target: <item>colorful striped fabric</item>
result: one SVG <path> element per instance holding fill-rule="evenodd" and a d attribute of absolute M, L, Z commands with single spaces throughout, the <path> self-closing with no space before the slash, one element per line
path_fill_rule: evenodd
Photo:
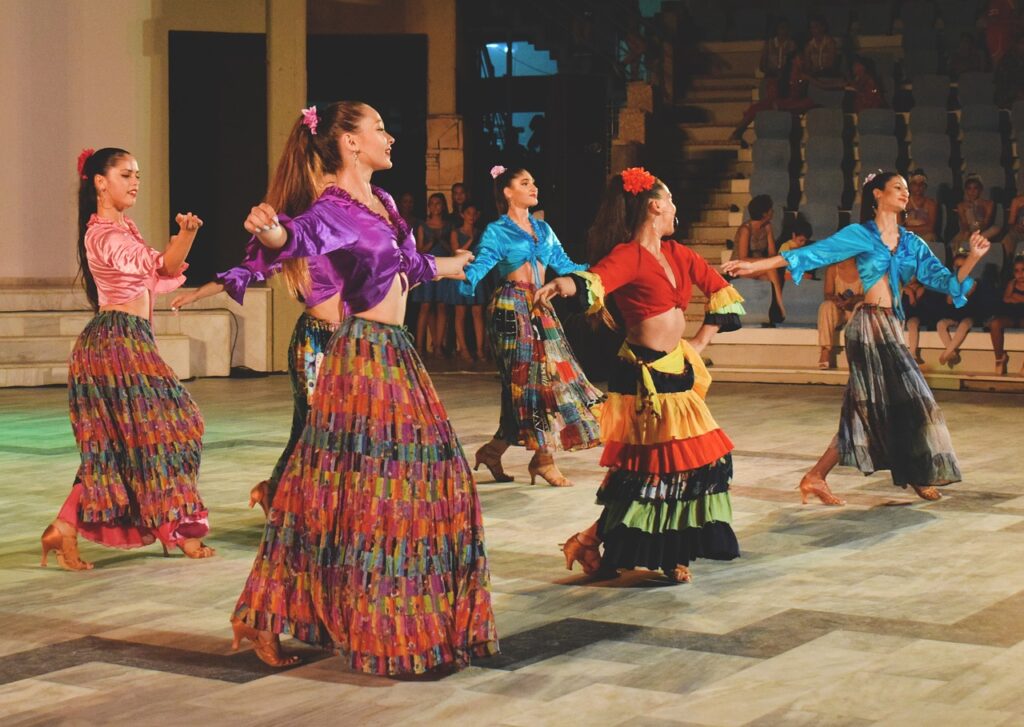
<path fill-rule="evenodd" d="M 237 605 L 234 616 L 257 629 L 290 634 L 309 644 L 338 646 L 356 670 L 378 674 L 421 673 L 440 666 L 464 667 L 472 658 L 497 653 L 498 644 L 491 604 L 481 511 L 475 487 L 463 450 L 408 334 L 403 328 L 354 318 L 344 321 L 331 341 L 322 364 L 306 426 L 279 485 L 254 565 Z"/>
<path fill-rule="evenodd" d="M 502 383 L 501 416 L 497 438 L 535 450 L 547 447 L 566 450 L 588 449 L 600 443 L 600 429 L 593 410 L 603 399 L 604 394 L 587 380 L 566 339 L 560 323 L 553 310 L 548 306 L 533 311 L 534 284 L 506 281 L 499 286 L 488 308 L 487 326 Z"/>
<path fill-rule="evenodd" d="M 683 340 L 674 357 L 679 365 L 672 371 L 654 363 L 671 355 L 633 345 L 617 359 L 610 376 L 608 399 L 602 407 L 600 420 L 605 447 L 601 463 L 610 468 L 596 496 L 604 508 L 598 522 L 598 534 L 604 545 L 601 566 L 605 569 L 644 567 L 672 573 L 675 567 L 699 558 L 730 560 L 739 556 L 738 544 L 731 527 L 732 512 L 728 489 L 732 474 L 731 442 L 715 422 L 703 398 L 712 380 L 698 353 Z M 651 393 L 644 381 L 644 368 L 649 375 L 659 401 L 658 411 L 651 405 Z"/>
<path fill-rule="evenodd" d="M 319 369 L 331 337 L 337 329 L 339 324 L 317 318 L 304 311 L 297 321 L 289 345 L 288 371 L 294 402 L 292 425 L 289 438 L 267 482 L 267 499 L 272 502 L 279 480 L 304 429 Z"/>
<path fill-rule="evenodd" d="M 77 526 L 84 537 L 112 547 L 136 547 L 154 542 L 155 537 L 169 544 L 207 533 L 207 512 L 197 489 L 204 425 L 197 405 L 158 352 L 148 319 L 118 311 L 99 312 L 87 325 L 74 345 L 69 364 L 69 398 L 71 425 L 82 457 L 75 483 L 82 485 L 77 504 Z"/>
<path fill-rule="evenodd" d="M 845 328 L 846 353 L 851 370 L 843 401 L 837 440 L 840 464 L 858 467 L 866 475 L 878 470 L 890 470 L 894 484 L 901 487 L 951 484 L 961 480 L 961 474 L 944 417 L 927 383 L 904 341 L 901 323 L 893 309 L 861 304 Z"/>

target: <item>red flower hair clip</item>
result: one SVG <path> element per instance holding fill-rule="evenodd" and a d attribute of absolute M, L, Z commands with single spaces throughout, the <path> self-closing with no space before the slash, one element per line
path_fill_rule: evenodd
<path fill-rule="evenodd" d="M 622 179 L 623 189 L 635 196 L 652 189 L 656 182 L 656 177 L 645 169 L 641 167 L 631 167 L 623 170 L 620 175 Z"/>
<path fill-rule="evenodd" d="M 80 178 L 84 180 L 89 178 L 84 173 L 84 167 L 87 160 L 95 153 L 95 149 L 91 148 L 85 148 L 80 153 L 77 160 L 77 168 Z"/>

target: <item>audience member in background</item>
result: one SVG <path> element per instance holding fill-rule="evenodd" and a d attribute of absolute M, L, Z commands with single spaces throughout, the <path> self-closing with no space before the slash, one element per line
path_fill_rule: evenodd
<path fill-rule="evenodd" d="M 1011 108 L 1015 101 L 1024 99 L 1024 35 L 1018 37 L 1009 51 L 995 67 L 994 79 L 995 91 L 995 103 L 1001 108 Z"/>
<path fill-rule="evenodd" d="M 804 64 L 801 55 L 794 53 L 788 58 L 778 82 L 766 85 L 766 97 L 750 105 L 744 113 L 739 123 L 730 136 L 730 140 L 739 140 L 745 149 L 746 144 L 742 139 L 742 134 L 760 111 L 769 110 L 789 111 L 795 114 L 804 113 L 817 105 L 807 97 L 809 80 L 803 69 Z"/>
<path fill-rule="evenodd" d="M 1024 183 L 1024 174 L 1018 183 L 1017 188 L 1019 193 L 1011 202 L 1008 219 L 1008 231 L 1001 241 L 1006 260 L 1013 259 L 1017 256 L 1017 249 L 1024 241 Z"/>
<path fill-rule="evenodd" d="M 996 373 L 1002 375 L 1007 374 L 1008 355 L 1004 349 L 1004 332 L 1006 328 L 1024 328 L 1024 256 L 1014 257 L 1012 278 L 1006 285 L 1002 298 L 996 309 L 996 316 L 990 321 L 990 332 L 995 358 Z M 1024 375 L 1024 364 L 1019 372 Z"/>
<path fill-rule="evenodd" d="M 923 169 L 916 169 L 910 173 L 908 180 L 910 195 L 906 210 L 904 225 L 908 230 L 915 233 L 927 242 L 936 242 L 938 238 L 936 232 L 938 213 L 938 205 L 936 200 L 926 195 L 927 187 L 927 177 Z"/>
<path fill-rule="evenodd" d="M 851 68 L 851 84 L 854 90 L 853 107 L 854 112 L 858 113 L 867 109 L 884 108 L 888 105 L 882 93 L 882 82 L 872 60 L 861 56 L 855 56 Z"/>
<path fill-rule="evenodd" d="M 802 247 L 809 242 L 813 234 L 812 226 L 803 215 L 798 215 L 792 226 L 790 239 L 782 243 L 779 247 L 779 253 L 784 252 Z M 792 280 L 790 272 L 786 268 L 784 280 L 788 281 Z"/>
<path fill-rule="evenodd" d="M 771 224 L 774 215 L 772 198 L 767 195 L 758 195 L 752 198 L 748 206 L 750 220 L 739 227 L 736 232 L 735 241 L 736 260 L 757 260 L 773 257 L 778 254 Z M 755 279 L 768 281 L 772 285 L 773 293 L 772 308 L 769 312 L 769 320 L 773 323 L 783 322 L 786 315 L 782 299 L 781 276 L 777 268 L 751 276 Z"/>
<path fill-rule="evenodd" d="M 988 68 L 988 59 L 983 49 L 979 46 L 972 32 L 963 32 L 960 37 L 959 45 L 950 55 L 947 62 L 947 68 L 950 76 L 955 79 L 961 74 L 967 72 L 982 72 Z"/>
<path fill-rule="evenodd" d="M 980 285 L 976 285 L 964 294 L 969 298 L 967 304 L 958 308 L 954 306 L 952 297 L 947 296 L 946 308 L 936 326 L 936 331 L 946 348 L 939 356 L 938 362 L 951 368 L 961 362 L 960 349 L 976 319 L 980 321 L 983 315 L 979 305 L 985 296 L 979 294 Z M 968 250 L 961 248 L 955 252 L 952 267 L 954 272 L 958 272 L 968 259 Z"/>
<path fill-rule="evenodd" d="M 864 293 L 855 261 L 851 258 L 829 266 L 825 274 L 824 299 L 818 310 L 817 324 L 819 345 L 821 349 L 818 365 L 820 369 L 836 368 L 835 349 L 838 345 L 838 332 L 850 319 L 855 309 L 864 299 Z"/>
<path fill-rule="evenodd" d="M 427 336 L 429 330 L 432 338 L 432 348 L 430 352 L 438 356 L 442 354 L 447 330 L 447 300 L 442 299 L 446 290 L 450 290 L 449 286 L 442 286 L 440 281 L 435 280 L 422 283 L 410 291 L 410 298 L 419 304 L 416 331 L 416 348 L 425 359 L 428 355 Z M 429 196 L 427 211 L 427 218 L 416 230 L 417 252 L 438 257 L 447 257 L 453 254 L 450 244 L 451 228 L 446 198 L 442 193 L 435 193 Z"/>
<path fill-rule="evenodd" d="M 423 221 L 417 217 L 415 209 L 416 205 L 415 200 L 415 196 L 410 192 L 405 192 L 400 195 L 397 206 L 400 215 L 407 224 L 411 230 L 417 230 Z"/>
<path fill-rule="evenodd" d="M 820 16 L 813 16 L 809 22 L 810 37 L 806 44 L 803 52 L 804 66 L 803 70 L 806 74 L 815 79 L 824 78 L 833 78 L 839 76 L 839 60 L 838 45 L 835 39 L 828 34 L 828 27 L 824 18 Z"/>
<path fill-rule="evenodd" d="M 777 80 L 781 77 L 788 58 L 797 51 L 797 46 L 790 34 L 790 27 L 788 22 L 784 17 L 776 22 L 774 35 L 765 41 L 759 66 L 760 69 L 767 79 Z"/>
<path fill-rule="evenodd" d="M 985 34 L 986 43 L 993 66 L 998 66 L 1000 62 L 1009 51 L 1013 39 L 1019 29 L 1018 14 L 1019 9 L 1017 0 L 988 0 L 984 12 Z"/>
<path fill-rule="evenodd" d="M 473 294 L 464 294 L 458 290 L 458 281 L 450 280 L 456 288 L 453 292 L 455 333 L 458 356 L 464 363 L 473 362 L 466 336 L 466 313 L 468 308 L 471 313 L 477 361 L 485 361 L 485 336 L 483 310 L 494 289 L 482 283 L 477 285 Z M 453 251 L 467 250 L 475 255 L 480 234 L 477 224 L 480 217 L 480 211 L 476 204 L 469 200 L 463 205 L 462 214 L 463 225 L 451 231 L 451 247 Z"/>
<path fill-rule="evenodd" d="M 452 207 L 448 219 L 453 229 L 462 226 L 462 212 L 469 199 L 466 187 L 463 182 L 456 182 L 451 187 L 451 193 Z"/>
<path fill-rule="evenodd" d="M 984 188 L 982 178 L 976 174 L 968 174 L 964 183 L 963 200 L 956 206 L 959 222 L 959 231 L 949 244 L 955 249 L 966 245 L 974 232 L 980 232 L 986 239 L 991 239 L 1000 232 L 1001 226 L 994 220 L 995 210 L 995 202 L 981 198 L 981 194 Z"/>
<path fill-rule="evenodd" d="M 926 288 L 915 277 L 903 288 L 902 303 L 906 317 L 906 343 L 915 360 L 919 365 L 925 363 L 920 353 L 919 338 L 920 330 L 934 328 L 947 309 L 945 298 L 942 294 Z"/>

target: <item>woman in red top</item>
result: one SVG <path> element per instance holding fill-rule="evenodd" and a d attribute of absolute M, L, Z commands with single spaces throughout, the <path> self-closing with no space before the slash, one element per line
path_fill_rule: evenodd
<path fill-rule="evenodd" d="M 606 295 L 612 294 L 625 322 L 626 338 L 609 378 L 609 395 L 599 417 L 604 451 L 601 463 L 610 468 L 597 494 L 604 509 L 598 521 L 563 545 L 568 569 L 578 560 L 587 574 L 637 567 L 660 569 L 674 582 L 690 581 L 689 562 L 698 557 L 731 560 L 740 554 L 731 525 L 731 507 L 728 490 L 732 473 L 731 442 L 710 414 L 703 398 L 712 380 L 699 355 L 717 331 L 738 329 L 743 298 L 697 254 L 675 241 L 662 239 L 674 230 L 676 210 L 669 188 L 643 169 L 633 167 L 612 178 L 590 234 L 591 259 L 600 260 L 588 270 L 557 278 L 538 290 L 536 302 L 544 302 L 555 296 L 580 296 L 590 313 L 610 319 L 603 307 Z M 685 312 L 695 283 L 709 297 L 704 323 L 691 341 L 684 340 Z M 604 542 L 604 553 L 599 555 L 598 544 Z"/>

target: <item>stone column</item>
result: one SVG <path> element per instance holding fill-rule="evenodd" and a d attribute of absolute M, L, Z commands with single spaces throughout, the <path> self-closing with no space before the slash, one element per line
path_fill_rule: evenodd
<path fill-rule="evenodd" d="M 306 0 L 266 0 L 267 71 L 268 181 L 272 178 L 290 130 L 302 107 L 306 105 L 307 82 L 306 65 Z M 281 276 L 275 276 L 269 285 L 273 288 L 271 323 L 268 339 L 273 370 L 287 370 L 289 341 L 296 320 L 304 307 L 290 296 Z"/>

